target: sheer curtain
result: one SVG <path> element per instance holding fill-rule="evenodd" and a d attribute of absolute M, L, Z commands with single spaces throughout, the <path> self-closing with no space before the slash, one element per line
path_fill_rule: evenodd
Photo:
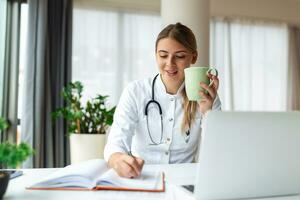
<path fill-rule="evenodd" d="M 288 65 L 288 28 L 286 24 L 255 21 L 251 20 L 226 19 L 214 18 L 211 23 L 211 65 L 217 67 L 220 72 L 221 82 L 219 92 L 223 105 L 223 110 L 253 110 L 278 111 L 287 109 Z M 159 15 L 151 14 L 138 14 L 129 12 L 102 10 L 93 10 L 74 8 L 73 35 L 73 61 L 72 80 L 79 80 L 83 82 L 85 89 L 83 101 L 94 96 L 98 93 L 110 95 L 110 103 L 117 104 L 120 94 L 127 83 L 133 80 L 152 76 L 157 72 L 154 51 L 155 38 L 163 26 Z"/>
<path fill-rule="evenodd" d="M 288 28 L 286 24 L 264 22 L 245 20 L 220 19 L 216 18 L 211 22 L 211 65 L 217 67 L 220 72 L 220 85 L 219 94 L 222 100 L 223 108 L 225 110 L 277 111 L 287 110 L 287 102 L 286 98 L 287 94 L 288 58 Z"/>
<path fill-rule="evenodd" d="M 159 15 L 143 13 L 136 13 L 119 11 L 99 10 L 93 10 L 74 8 L 73 13 L 73 40 L 72 81 L 78 80 L 82 82 L 84 86 L 83 103 L 89 98 L 95 97 L 96 94 L 109 95 L 109 103 L 114 105 L 117 104 L 122 91 L 128 82 L 154 75 L 157 71 L 155 61 L 155 39 L 161 28 L 161 20 Z"/>

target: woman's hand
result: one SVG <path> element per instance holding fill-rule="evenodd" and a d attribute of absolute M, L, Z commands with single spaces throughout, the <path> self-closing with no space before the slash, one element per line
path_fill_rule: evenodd
<path fill-rule="evenodd" d="M 205 114 L 207 111 L 212 109 L 213 103 L 217 95 L 217 91 L 219 86 L 219 81 L 218 77 L 211 74 L 208 75 L 208 76 L 213 82 L 211 86 L 210 87 L 204 83 L 199 83 L 202 88 L 207 91 L 207 93 L 204 91 L 199 91 L 200 97 L 201 95 L 201 100 L 198 102 L 200 111 L 201 114 Z"/>
<path fill-rule="evenodd" d="M 112 168 L 116 171 L 119 176 L 127 178 L 132 178 L 136 177 L 140 175 L 143 167 L 144 162 L 145 161 L 140 158 L 132 156 L 130 156 L 124 153 L 119 153 L 119 152 L 111 155 L 108 162 L 108 166 Z"/>

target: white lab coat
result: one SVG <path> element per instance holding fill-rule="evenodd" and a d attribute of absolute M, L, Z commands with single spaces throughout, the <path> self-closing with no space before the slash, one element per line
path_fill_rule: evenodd
<path fill-rule="evenodd" d="M 144 159 L 146 164 L 159 164 L 178 163 L 193 162 L 199 145 L 201 132 L 201 114 L 197 111 L 195 122 L 191 125 L 189 137 L 181 131 L 181 127 L 183 118 L 183 106 L 182 108 L 183 99 L 181 92 L 184 87 L 184 83 L 175 95 L 168 94 L 162 81 L 159 75 L 156 80 L 154 88 L 155 94 L 155 100 L 159 102 L 162 108 L 163 122 L 163 131 L 162 144 L 158 145 L 151 145 L 151 141 L 147 129 L 147 123 L 145 113 L 145 106 L 151 98 L 152 82 L 154 77 L 142 80 L 135 81 L 131 83 L 124 89 L 114 115 L 114 120 L 107 141 L 104 152 L 104 157 L 107 162 L 110 155 L 116 152 L 121 152 L 126 153 L 130 150 L 133 155 Z M 161 134 L 161 123 L 158 108 L 152 103 L 148 110 L 148 121 L 151 136 L 155 142 L 160 142 Z M 221 103 L 218 96 L 213 103 L 213 110 L 221 110 Z"/>

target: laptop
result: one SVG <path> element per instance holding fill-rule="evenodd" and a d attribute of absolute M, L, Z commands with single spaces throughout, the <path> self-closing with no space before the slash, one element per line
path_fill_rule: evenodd
<path fill-rule="evenodd" d="M 210 112 L 205 119 L 203 125 L 201 146 L 199 150 L 199 162 L 197 168 L 197 174 L 194 191 L 195 199 L 231 199 L 254 198 L 300 194 L 300 112 Z"/>

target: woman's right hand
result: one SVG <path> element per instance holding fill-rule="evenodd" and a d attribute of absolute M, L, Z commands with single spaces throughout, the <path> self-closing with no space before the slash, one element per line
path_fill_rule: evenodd
<path fill-rule="evenodd" d="M 111 155 L 108 161 L 108 166 L 112 168 L 116 171 L 119 176 L 127 178 L 132 178 L 136 177 L 140 175 L 143 167 L 144 162 L 145 161 L 140 158 L 128 155 L 128 154 L 118 152 Z"/>

